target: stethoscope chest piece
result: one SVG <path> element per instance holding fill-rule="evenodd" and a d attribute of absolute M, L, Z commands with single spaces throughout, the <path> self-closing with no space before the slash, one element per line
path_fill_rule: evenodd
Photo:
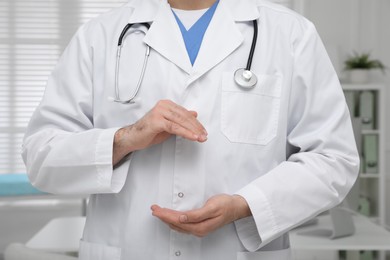
<path fill-rule="evenodd" d="M 235 82 L 241 87 L 245 89 L 250 89 L 254 88 L 257 83 L 257 79 L 256 75 L 249 70 L 245 69 L 246 68 L 241 68 L 236 71 L 234 75 Z"/>

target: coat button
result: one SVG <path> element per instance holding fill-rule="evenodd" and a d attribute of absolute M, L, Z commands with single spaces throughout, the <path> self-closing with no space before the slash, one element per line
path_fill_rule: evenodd
<path fill-rule="evenodd" d="M 184 193 L 183 192 L 179 192 L 178 195 L 179 198 L 183 198 L 184 197 Z"/>
<path fill-rule="evenodd" d="M 181 252 L 180 251 L 176 251 L 175 254 L 175 256 L 179 257 L 181 254 Z"/>

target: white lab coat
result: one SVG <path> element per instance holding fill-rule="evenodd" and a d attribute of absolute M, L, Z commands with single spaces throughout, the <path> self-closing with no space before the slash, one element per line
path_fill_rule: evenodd
<path fill-rule="evenodd" d="M 44 98 L 32 118 L 25 138 L 23 154 L 32 183 L 44 191 L 63 194 L 93 194 L 88 205 L 86 226 L 80 247 L 80 259 L 100 260 L 135 259 L 238 260 L 290 259 L 288 230 L 339 203 L 345 196 L 356 179 L 359 165 L 348 111 L 338 79 L 314 26 L 305 19 L 286 8 L 262 1 L 248 0 L 221 0 L 207 31 L 195 64 L 191 66 L 178 26 L 166 1 L 156 0 L 131 0 L 127 5 L 103 15 L 81 27 L 65 51 L 49 80 Z M 121 164 L 113 169 L 112 162 L 113 137 L 118 128 L 136 122 L 161 99 L 169 99 L 187 108 L 198 112 L 198 118 L 208 131 L 208 140 L 204 143 L 192 142 L 174 136 L 163 143 L 134 153 Z M 154 204 L 179 210 L 186 210 L 201 207 L 208 198 L 219 193 L 241 194 L 247 201 L 254 216 L 228 225 L 203 238 L 175 232 L 151 215 L 150 205 Z M 146 44 L 151 46 L 151 54 L 136 104 L 128 105 L 111 102 L 107 98 L 114 95 L 115 54 L 118 37 L 124 26 L 128 23 L 153 22 L 147 34 L 131 34 L 126 38 L 122 54 L 120 77 L 120 98 L 127 98 L 134 90 L 141 70 Z M 252 19 L 259 20 L 259 35 L 252 68 L 259 80 L 255 88 L 248 90 L 242 89 L 235 84 L 233 76 L 235 70 L 246 65 L 253 34 Z"/>

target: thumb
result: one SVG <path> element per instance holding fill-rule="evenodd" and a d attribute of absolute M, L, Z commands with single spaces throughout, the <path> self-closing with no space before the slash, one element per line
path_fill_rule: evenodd
<path fill-rule="evenodd" d="M 180 215 L 179 219 L 181 223 L 198 223 L 213 217 L 213 212 L 210 207 L 207 206 L 207 203 L 204 207 L 197 209 L 185 212 L 184 214 Z"/>

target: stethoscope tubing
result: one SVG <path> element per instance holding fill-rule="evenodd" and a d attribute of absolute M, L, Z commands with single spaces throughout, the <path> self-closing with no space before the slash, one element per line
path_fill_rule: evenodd
<path fill-rule="evenodd" d="M 253 26 L 253 37 L 251 46 L 250 50 L 246 67 L 237 69 L 234 74 L 234 80 L 239 87 L 243 89 L 248 90 L 253 89 L 256 85 L 258 80 L 256 74 L 254 74 L 251 70 L 252 63 L 256 46 L 257 42 L 258 34 L 258 27 L 257 20 L 252 20 Z"/>
<path fill-rule="evenodd" d="M 124 38 L 125 37 L 127 32 L 134 24 L 127 24 L 122 31 L 118 41 L 116 60 L 115 75 L 115 97 L 113 101 L 124 104 L 134 103 L 134 100 L 138 93 L 144 77 L 145 71 L 147 66 L 148 58 L 150 54 L 150 48 L 147 44 L 146 48 L 145 57 L 142 68 L 140 77 L 139 77 L 135 91 L 133 93 L 130 98 L 126 100 L 121 100 L 120 98 L 119 87 L 119 76 L 120 60 L 122 45 Z M 138 23 L 143 26 L 144 26 L 148 29 L 150 28 L 150 24 L 146 23 Z M 134 30 L 139 31 L 144 33 L 145 35 L 145 32 L 139 29 Z"/>
<path fill-rule="evenodd" d="M 131 23 L 130 25 L 130 23 L 126 25 L 122 31 L 118 40 L 118 47 L 122 45 L 123 39 L 125 36 L 128 30 L 133 26 L 137 24 L 139 24 L 145 26 L 149 31 L 150 25 L 149 23 Z"/>
<path fill-rule="evenodd" d="M 257 20 L 253 20 L 252 22 L 253 22 L 254 29 L 252 42 L 250 51 L 247 63 L 246 70 L 249 71 L 251 70 L 252 62 L 254 55 L 255 50 L 257 42 L 258 34 L 258 25 Z"/>
<path fill-rule="evenodd" d="M 141 25 L 145 27 L 149 30 L 150 24 L 146 23 L 129 23 L 123 29 L 118 40 L 117 54 L 116 58 L 115 75 L 115 98 L 109 98 L 113 101 L 118 102 L 124 104 L 135 103 L 134 99 L 135 99 L 140 89 L 145 73 L 150 53 L 150 46 L 146 45 L 145 59 L 144 60 L 140 77 L 139 77 L 136 88 L 132 95 L 129 99 L 125 100 L 120 100 L 119 85 L 119 76 L 120 60 L 122 45 L 127 32 L 131 27 L 137 24 Z M 257 78 L 255 74 L 251 72 L 251 68 L 258 37 L 258 24 L 256 19 L 252 21 L 254 29 L 252 42 L 249 54 L 247 63 L 246 68 L 238 69 L 234 74 L 235 82 L 241 87 L 245 89 L 250 89 L 254 87 L 257 83 Z M 143 30 L 137 29 L 134 31 L 139 31 L 146 34 Z"/>

